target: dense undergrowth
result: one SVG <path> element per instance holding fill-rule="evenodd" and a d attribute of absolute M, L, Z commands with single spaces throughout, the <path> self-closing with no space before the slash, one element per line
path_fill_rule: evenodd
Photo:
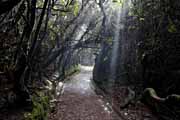
<path fill-rule="evenodd" d="M 33 95 L 32 97 L 32 101 L 33 105 L 32 108 L 32 112 L 28 112 L 24 114 L 25 120 L 48 120 L 48 114 L 50 111 L 50 107 L 49 102 L 50 104 L 49 97 L 50 96 L 43 95 L 43 94 L 39 92 L 38 95 Z"/>
<path fill-rule="evenodd" d="M 54 110 L 57 103 L 55 102 L 59 100 L 56 99 L 58 99 L 57 92 L 59 92 L 61 93 L 62 88 L 57 88 L 57 86 L 60 87 L 62 87 L 57 85 L 60 83 L 52 83 L 55 81 L 49 81 L 48 79 L 47 84 L 45 87 L 46 89 L 38 91 L 35 91 L 35 95 L 34 93 L 31 97 L 32 103 L 32 111 L 30 112 L 26 112 L 24 115 L 25 120 L 48 120 L 49 116 L 49 114 Z M 73 66 L 69 69 L 65 71 L 65 73 L 64 80 L 61 81 L 63 81 L 67 79 L 71 76 L 79 72 L 80 70 L 79 65 L 74 65 L 76 66 Z M 57 77 L 56 79 L 58 79 Z"/>
<path fill-rule="evenodd" d="M 119 38 L 119 48 L 117 58 L 117 62 L 113 69 L 116 70 L 113 79 L 111 75 L 111 70 L 113 54 L 113 47 L 116 42 L 110 42 L 108 37 L 113 38 L 115 32 L 107 34 L 110 35 L 104 40 L 105 42 L 102 46 L 101 52 L 99 54 L 96 60 L 95 68 L 94 73 L 94 80 L 96 84 L 108 94 L 112 94 L 113 88 L 114 86 L 118 86 L 120 90 L 124 86 L 129 87 L 136 92 L 137 100 L 144 94 L 147 99 L 146 104 L 149 104 L 154 112 L 158 115 L 159 119 L 179 119 L 179 93 L 180 95 L 179 86 L 179 80 L 180 76 L 179 71 L 180 66 L 179 61 L 180 52 L 179 45 L 180 47 L 179 38 L 179 5 L 178 1 L 162 0 L 148 0 L 144 1 L 138 0 L 136 1 L 132 1 L 132 4 L 128 6 L 129 10 L 125 10 L 126 5 L 121 9 L 126 11 L 121 21 L 125 26 L 120 31 L 121 38 Z M 106 35 L 109 31 L 108 30 L 113 28 L 115 29 L 117 28 L 112 25 L 116 24 L 114 19 L 118 19 L 111 17 L 113 23 L 106 27 Z M 148 93 L 151 91 L 146 91 L 145 88 L 153 88 L 157 94 L 145 94 Z M 170 98 L 165 102 L 161 103 L 159 98 Z M 144 89 L 146 92 L 143 93 Z"/>

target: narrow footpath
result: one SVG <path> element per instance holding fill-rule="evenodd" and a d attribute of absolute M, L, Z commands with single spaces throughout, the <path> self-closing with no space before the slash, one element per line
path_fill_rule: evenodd
<path fill-rule="evenodd" d="M 104 101 L 102 96 L 96 94 L 93 88 L 94 87 L 91 81 L 92 75 L 92 71 L 93 67 L 83 66 L 81 66 L 81 72 L 72 77 L 71 79 L 64 84 L 63 92 L 59 99 L 58 105 L 56 107 L 55 113 L 53 113 L 53 117 L 52 120 L 121 120 L 121 119 L 111 108 L 108 102 L 106 102 Z"/>

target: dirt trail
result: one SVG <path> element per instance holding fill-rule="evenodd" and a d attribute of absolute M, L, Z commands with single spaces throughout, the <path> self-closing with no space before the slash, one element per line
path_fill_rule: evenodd
<path fill-rule="evenodd" d="M 103 100 L 103 97 L 96 94 L 93 88 L 93 86 L 90 79 L 91 79 L 92 75 L 92 67 L 85 66 L 81 66 L 81 72 L 78 74 L 72 77 L 70 81 L 66 82 L 64 85 L 63 92 L 59 99 L 60 102 L 58 104 L 55 112 L 52 119 L 55 120 L 121 120 L 117 114 L 111 110 L 111 108 L 108 103 Z"/>

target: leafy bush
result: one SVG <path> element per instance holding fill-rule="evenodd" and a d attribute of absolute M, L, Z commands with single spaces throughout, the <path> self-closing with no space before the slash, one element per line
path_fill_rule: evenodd
<path fill-rule="evenodd" d="M 35 95 L 33 96 L 32 97 L 33 108 L 31 113 L 26 113 L 25 116 L 26 120 L 48 120 L 48 113 L 50 109 L 49 104 L 49 100 L 48 96 L 44 96 L 42 93 L 38 93 L 38 96 Z"/>

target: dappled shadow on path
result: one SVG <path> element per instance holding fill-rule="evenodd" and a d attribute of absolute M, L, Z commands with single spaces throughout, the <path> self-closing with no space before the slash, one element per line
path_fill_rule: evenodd
<path fill-rule="evenodd" d="M 102 96 L 97 95 L 94 91 L 93 86 L 91 82 L 92 72 L 93 67 L 83 66 L 81 66 L 81 72 L 70 79 L 70 81 L 66 82 L 64 86 L 62 95 L 59 98 L 59 102 L 53 115 L 51 119 L 56 120 L 121 120 L 116 113 L 114 113 L 109 105 L 109 103 L 104 101 Z"/>

